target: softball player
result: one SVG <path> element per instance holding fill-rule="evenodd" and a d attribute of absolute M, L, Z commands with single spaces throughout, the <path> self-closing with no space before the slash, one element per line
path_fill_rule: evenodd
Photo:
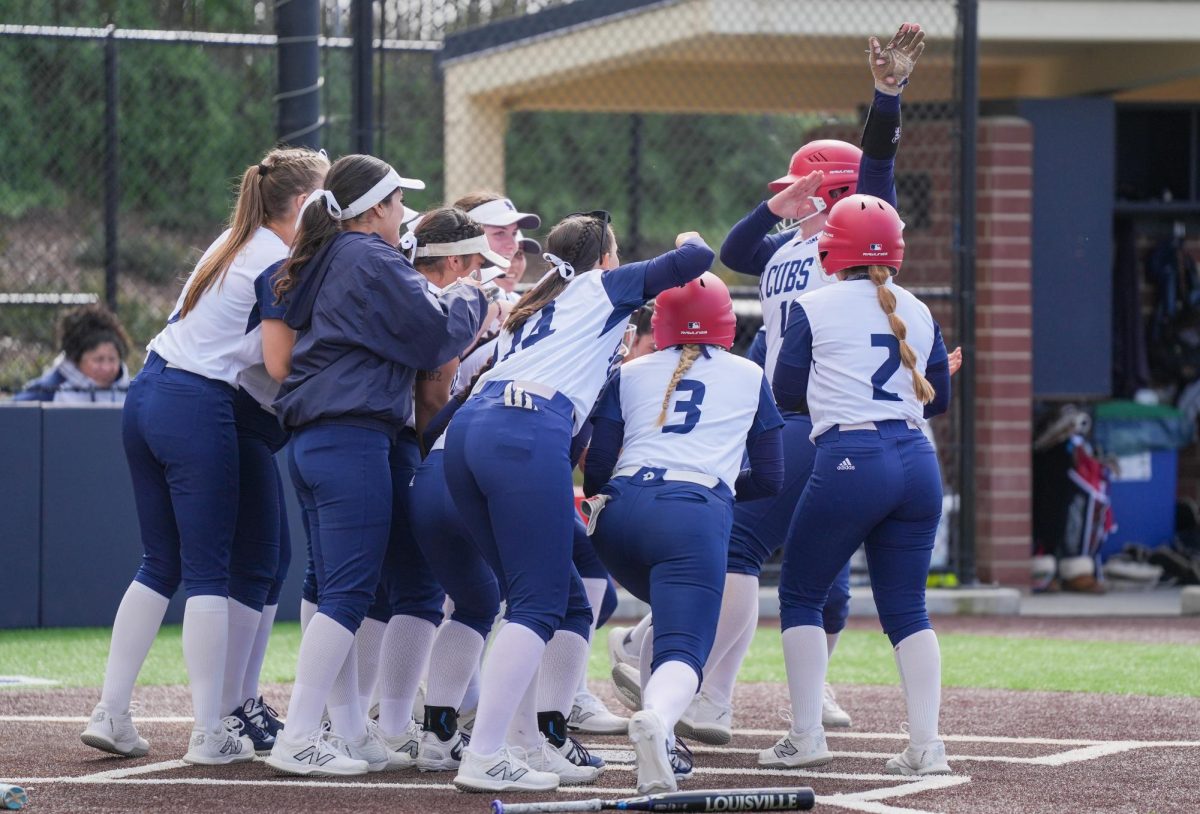
<path fill-rule="evenodd" d="M 575 630 L 586 641 L 592 619 L 584 597 L 582 619 L 568 612 L 573 570 L 570 564 L 573 509 L 570 445 L 590 412 L 621 342 L 629 315 L 649 298 L 699 276 L 711 264 L 713 253 L 694 232 L 678 236 L 676 249 L 650 261 L 619 266 L 616 243 L 606 212 L 568 216 L 550 232 L 547 243 L 552 270 L 521 299 L 508 318 L 498 341 L 496 366 L 483 375 L 446 432 L 446 481 L 472 536 L 507 589 L 508 623 L 500 630 L 483 666 L 480 701 L 470 746 L 466 749 L 455 783 L 464 790 L 554 789 L 559 776 L 534 769 L 504 743 L 516 707 L 536 701 L 536 688 L 529 692 L 546 643 L 560 627 Z"/>
<path fill-rule="evenodd" d="M 819 140 L 801 147 L 792 158 L 789 174 L 769 185 L 775 196 L 760 205 L 732 229 L 721 249 L 721 258 L 731 269 L 758 277 L 765 332 L 765 373 L 769 380 L 773 375 L 789 304 L 799 296 L 835 282 L 817 255 L 817 239 L 830 207 L 852 191 L 872 194 L 895 204 L 894 163 L 900 137 L 900 93 L 924 47 L 920 25 L 904 23 L 885 49 L 873 36 L 869 42 L 869 61 L 876 89 L 859 148 L 841 141 Z M 728 743 L 732 729 L 732 692 L 738 670 L 757 627 L 758 583 L 762 565 L 783 543 L 796 505 L 811 472 L 815 448 L 809 440 L 812 425 L 809 416 L 785 412 L 784 442 L 787 478 L 784 488 L 773 498 L 738 504 L 735 508 L 721 623 L 700 694 L 680 722 L 679 733 L 712 744 Z M 849 614 L 849 563 L 834 579 L 823 619 L 830 655 Z M 823 720 L 827 726 L 850 726 L 851 719 L 837 703 L 831 687 L 825 685 Z M 773 235 L 769 232 L 785 219 L 800 221 L 796 229 Z"/>
<path fill-rule="evenodd" d="M 643 709 L 632 716 L 628 730 L 637 755 L 639 794 L 676 790 L 676 773 L 688 776 L 691 766 L 674 761 L 674 726 L 697 692 L 719 618 L 734 494 L 766 496 L 778 491 L 783 481 L 782 422 L 761 368 L 725 352 L 732 345 L 736 324 L 727 288 L 715 275 L 707 274 L 683 287 L 666 291 L 656 299 L 653 324 L 656 352 L 622 366 L 612 377 L 593 417 L 595 428 L 586 464 L 584 491 L 591 499 L 596 549 L 621 584 L 652 606 L 653 624 L 641 657 Z M 749 454 L 750 468 L 741 470 L 743 454 Z"/>
<path fill-rule="evenodd" d="M 379 709 L 378 723 L 403 768 L 416 764 L 423 729 L 413 718 L 414 703 L 438 626 L 442 622 L 445 594 L 442 583 L 412 532 L 414 509 L 410 487 L 421 458 L 415 428 L 407 426 L 400 434 L 392 451 L 393 512 L 390 538 L 381 583 L 388 620 L 378 647 L 379 675 L 378 685 Z M 505 268 L 509 261 L 493 249 L 481 226 L 458 208 L 442 207 L 423 214 L 415 228 L 401 239 L 401 246 L 433 291 L 439 292 L 458 280 L 479 272 L 485 263 Z M 449 395 L 448 388 L 459 354 L 476 338 L 470 337 L 447 364 L 417 380 L 417 398 L 434 391 L 433 406 L 440 408 Z M 370 697 L 370 689 L 360 681 L 360 696 Z M 444 396 L 440 396 L 443 379 L 447 387 Z"/>
<path fill-rule="evenodd" d="M 946 411 L 950 397 L 950 364 L 939 328 L 925 304 L 892 282 L 903 261 L 903 225 L 891 204 L 870 195 L 853 195 L 834 205 L 817 244 L 825 267 L 845 282 L 801 297 L 791 307 L 772 383 L 781 407 L 811 413 L 816 451 L 812 474 L 799 503 L 786 541 L 780 590 L 783 643 L 794 721 L 790 732 L 759 756 L 760 765 L 776 767 L 813 766 L 831 761 L 821 723 L 822 688 L 828 656 L 821 616 L 830 585 L 859 544 L 864 543 L 881 624 L 893 645 L 907 704 L 910 746 L 886 764 L 887 773 L 910 775 L 949 773 L 944 746 L 937 734 L 940 693 L 940 652 L 923 601 L 931 554 L 942 508 L 942 484 L 936 455 L 921 429 L 926 419 Z"/>
<path fill-rule="evenodd" d="M 254 299 L 254 280 L 262 270 L 287 255 L 299 206 L 327 168 L 325 156 L 305 149 L 273 150 L 244 173 L 229 229 L 210 246 L 186 283 L 167 326 L 149 343 L 147 362 L 129 390 L 123 413 L 123 439 L 132 477 L 145 554 L 140 568 L 117 610 L 101 699 L 80 739 L 87 745 L 120 755 L 141 756 L 149 751 L 128 714 L 133 685 L 160 625 L 169 600 L 181 582 L 188 596 L 185 608 L 183 647 L 189 675 L 195 720 L 185 762 L 214 765 L 252 759 L 252 742 L 238 734 L 241 722 L 223 715 L 222 698 L 229 622 L 229 561 L 239 497 L 239 450 L 234 408 L 238 373 L 254 359 L 252 343 L 244 334 Z"/>
<path fill-rule="evenodd" d="M 304 631 L 285 728 L 278 734 L 268 764 L 279 771 L 294 774 L 356 774 L 396 767 L 401 763 L 376 725 L 369 723 L 359 701 L 354 636 L 374 596 L 391 527 L 393 494 L 390 448 L 409 417 L 416 370 L 437 368 L 472 340 L 486 313 L 486 300 L 474 285 L 452 286 L 438 298 L 396 247 L 404 214 L 403 189 L 423 189 L 422 182 L 400 177 L 388 164 L 370 156 L 350 155 L 336 161 L 304 213 L 294 249 L 274 290 L 288 296 L 286 323 L 298 332 L 290 372 L 274 404 L 284 426 L 291 429 L 299 487 L 309 493 L 316 510 L 309 517 L 320 604 Z M 327 705 L 333 731 L 344 738 L 350 757 L 331 743 L 319 727 L 322 711 Z"/>

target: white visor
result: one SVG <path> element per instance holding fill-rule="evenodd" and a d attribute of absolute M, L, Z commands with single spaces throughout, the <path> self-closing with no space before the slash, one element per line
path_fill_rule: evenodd
<path fill-rule="evenodd" d="M 459 256 L 463 255 L 480 254 L 493 265 L 506 270 L 511 262 L 491 249 L 486 236 L 480 235 L 468 239 L 447 243 L 441 243 L 418 246 L 415 250 L 415 257 Z"/>
<path fill-rule="evenodd" d="M 518 247 L 528 255 L 540 255 L 542 252 L 542 248 L 539 242 L 534 239 L 525 237 L 519 230 L 516 236 L 516 240 Z"/>
<path fill-rule="evenodd" d="M 523 228 L 535 229 L 540 226 L 541 220 L 537 214 L 519 212 L 510 199 L 501 198 L 480 205 L 468 211 L 468 215 L 479 224 L 504 227 L 516 224 Z"/>
<path fill-rule="evenodd" d="M 368 191 L 347 206 L 342 208 L 340 219 L 345 220 L 359 216 L 382 201 L 397 188 L 415 189 L 420 190 L 426 188 L 423 181 L 401 177 L 395 170 L 389 167 L 388 173 Z M 411 211 L 406 208 L 405 217 Z"/>
<path fill-rule="evenodd" d="M 487 266 L 472 275 L 482 284 L 488 283 L 498 278 L 504 278 L 508 276 L 504 270 L 494 266 Z"/>

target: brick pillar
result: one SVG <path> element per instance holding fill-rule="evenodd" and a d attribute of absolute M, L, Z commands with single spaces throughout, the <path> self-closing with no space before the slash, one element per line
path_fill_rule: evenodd
<path fill-rule="evenodd" d="M 1032 206 L 1032 126 L 1024 120 L 1011 117 L 981 118 L 978 142 L 977 244 L 976 425 L 976 481 L 977 487 L 976 548 L 979 579 L 1017 588 L 1030 585 L 1032 470 L 1032 330 L 1031 326 Z"/>

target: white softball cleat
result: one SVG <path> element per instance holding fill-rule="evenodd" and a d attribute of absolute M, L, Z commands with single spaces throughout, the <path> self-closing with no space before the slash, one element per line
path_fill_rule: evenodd
<path fill-rule="evenodd" d="M 81 741 L 86 745 L 99 750 L 126 757 L 142 757 L 149 753 L 149 743 L 140 736 L 132 721 L 131 713 L 113 714 L 102 702 L 95 706 L 88 725 L 80 736 Z"/>
<path fill-rule="evenodd" d="M 785 735 L 771 748 L 761 751 L 758 758 L 758 765 L 773 768 L 804 768 L 825 765 L 833 761 L 833 755 L 828 749 L 823 728 L 818 727 L 805 733 L 790 732 Z"/>
<path fill-rule="evenodd" d="M 187 763 L 197 765 L 222 765 L 252 761 L 255 756 L 254 745 L 250 738 L 240 734 L 244 724 L 238 719 L 230 716 L 222 719 L 220 729 L 215 732 L 209 732 L 202 729 L 194 729 L 190 737 L 188 750 L 181 760 Z"/>
<path fill-rule="evenodd" d="M 464 750 L 462 760 L 453 784 L 459 789 L 468 792 L 521 791 L 552 791 L 558 788 L 560 780 L 558 775 L 551 772 L 534 770 L 509 747 L 503 746 L 491 755 L 477 755 L 469 749 Z"/>
<path fill-rule="evenodd" d="M 630 719 L 629 736 L 635 750 L 637 770 L 637 790 L 639 794 L 651 794 L 677 791 L 678 785 L 669 750 L 670 744 L 665 725 L 658 713 L 652 710 L 644 710 L 636 713 Z"/>
<path fill-rule="evenodd" d="M 629 719 L 621 717 L 609 711 L 603 702 L 589 691 L 579 693 L 575 696 L 567 724 L 569 729 L 589 734 L 607 735 L 626 734 Z"/>
<path fill-rule="evenodd" d="M 827 681 L 824 685 L 822 704 L 822 723 L 823 727 L 846 728 L 851 726 L 851 717 L 838 703 L 832 687 Z"/>
<path fill-rule="evenodd" d="M 952 770 L 947 761 L 944 744 L 940 739 L 920 748 L 909 745 L 903 752 L 887 761 L 885 771 L 888 774 L 916 776 L 951 774 Z"/>
<path fill-rule="evenodd" d="M 369 770 L 368 762 L 350 757 L 343 751 L 340 739 L 322 730 L 318 730 L 293 740 L 289 738 L 286 729 L 278 733 L 270 756 L 264 762 L 279 773 L 305 776 L 328 777 L 366 775 Z"/>
<path fill-rule="evenodd" d="M 680 736 L 692 739 L 710 745 L 724 745 L 730 743 L 732 736 L 732 706 L 717 705 L 702 693 L 695 697 L 675 726 L 675 733 Z"/>

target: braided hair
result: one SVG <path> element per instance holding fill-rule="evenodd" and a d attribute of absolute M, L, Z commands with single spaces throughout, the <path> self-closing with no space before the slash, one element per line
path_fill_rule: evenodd
<path fill-rule="evenodd" d="M 690 369 L 695 361 L 701 355 L 701 348 L 699 344 L 690 343 L 681 346 L 681 351 L 679 361 L 668 385 L 663 401 L 660 413 L 656 422 L 656 426 L 663 427 L 667 418 L 667 412 L 670 404 L 670 400 L 679 383 Z"/>
<path fill-rule="evenodd" d="M 916 353 L 906 340 L 907 328 L 903 320 L 895 311 L 897 301 L 895 295 L 886 285 L 892 273 L 888 267 L 880 265 L 872 265 L 866 269 L 870 279 L 877 287 L 878 300 L 881 308 L 887 316 L 892 332 L 899 341 L 899 350 L 903 365 L 911 371 L 913 379 L 913 386 L 917 398 L 923 405 L 932 402 L 936 395 L 933 387 L 921 372 L 916 369 Z M 850 272 L 861 271 L 861 267 L 846 270 Z"/>
<path fill-rule="evenodd" d="M 550 232 L 546 240 L 547 251 L 572 265 L 578 274 L 585 273 L 599 266 L 605 255 L 613 251 L 615 244 L 615 236 L 611 228 L 602 219 L 588 215 L 572 215 L 559 222 Z M 510 313 L 504 325 L 505 330 L 514 332 L 524 324 L 526 320 L 556 298 L 570 282 L 558 274 L 551 273 L 523 295 Z"/>
<path fill-rule="evenodd" d="M 451 243 L 484 235 L 484 229 L 468 216 L 464 210 L 456 207 L 440 207 L 422 215 L 414 233 L 417 239 L 417 246 Z M 413 259 L 414 266 L 419 269 L 423 266 L 438 266 L 446 260 L 446 256 L 428 256 Z"/>

